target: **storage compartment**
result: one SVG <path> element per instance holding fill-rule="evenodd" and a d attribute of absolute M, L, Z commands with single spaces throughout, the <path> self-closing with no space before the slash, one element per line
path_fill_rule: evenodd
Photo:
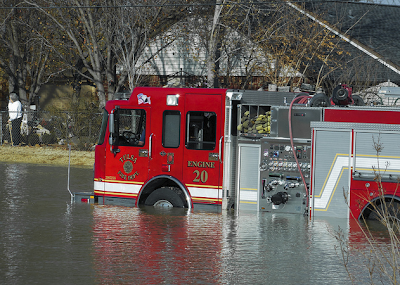
<path fill-rule="evenodd" d="M 238 118 L 237 127 L 239 136 L 253 138 L 259 138 L 264 137 L 269 135 L 271 127 L 271 111 L 270 113 L 271 106 L 263 105 L 248 105 L 238 104 Z"/>

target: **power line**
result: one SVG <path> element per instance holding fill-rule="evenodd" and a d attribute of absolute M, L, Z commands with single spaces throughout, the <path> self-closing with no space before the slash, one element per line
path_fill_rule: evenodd
<path fill-rule="evenodd" d="M 86 9 L 93 8 L 91 9 L 104 8 L 143 8 L 166 7 L 191 7 L 214 6 L 221 5 L 225 6 L 234 4 L 249 5 L 259 5 L 284 4 L 285 2 L 296 3 L 339 3 L 356 4 L 360 4 L 381 5 L 388 6 L 388 4 L 371 3 L 348 1 L 339 0 L 313 1 L 300 0 L 290 1 L 283 1 L 275 0 L 277 1 L 265 2 L 255 2 L 251 1 L 245 2 L 231 2 L 223 4 L 224 3 L 207 2 L 209 3 L 169 3 L 161 5 L 153 4 L 141 4 L 119 5 L 107 5 L 85 6 L 79 6 L 75 5 L 67 6 L 18 6 L 0 7 L 0 10 L 23 9 L 71 9 L 82 8 Z"/>

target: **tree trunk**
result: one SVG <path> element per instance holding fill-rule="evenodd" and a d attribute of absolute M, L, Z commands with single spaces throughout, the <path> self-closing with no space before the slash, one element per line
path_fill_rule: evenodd
<path fill-rule="evenodd" d="M 218 81 L 217 74 L 216 62 L 216 54 L 218 42 L 219 29 L 219 25 L 220 15 L 222 10 L 223 4 L 226 0 L 216 0 L 215 12 L 214 13 L 213 23 L 211 29 L 209 42 L 208 47 L 207 71 L 207 84 L 209 88 L 214 88 L 219 83 L 215 81 Z"/>

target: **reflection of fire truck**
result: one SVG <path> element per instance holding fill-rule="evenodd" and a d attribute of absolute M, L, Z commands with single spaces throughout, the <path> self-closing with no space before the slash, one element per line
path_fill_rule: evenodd
<path fill-rule="evenodd" d="M 361 99 L 351 96 L 351 89 L 343 85 L 335 89 L 330 100 L 324 94 L 317 94 L 311 98 L 302 93 L 229 90 L 224 89 L 136 88 L 127 100 L 113 100 L 106 103 L 100 138 L 95 154 L 94 191 L 95 202 L 103 204 L 115 203 L 116 198 L 122 204 L 186 207 L 191 208 L 197 204 L 212 205 L 223 208 L 250 209 L 275 212 L 307 213 L 311 215 L 349 217 L 351 211 L 357 218 L 364 211 L 369 214 L 368 201 L 380 202 L 374 176 L 377 166 L 383 167 L 388 160 L 391 165 L 384 167 L 386 171 L 382 176 L 387 198 L 400 199 L 395 191 L 397 174 L 400 170 L 400 149 L 397 145 L 400 137 L 400 110 L 392 108 L 355 106 Z M 384 146 L 378 161 L 373 144 L 379 137 Z"/>
<path fill-rule="evenodd" d="M 220 258 L 222 249 L 223 233 L 220 226 L 222 220 L 204 217 L 203 221 L 197 218 L 195 227 L 191 224 L 191 220 L 187 218 L 183 209 L 169 209 L 165 211 L 165 215 L 159 216 L 160 212 L 150 207 L 137 211 L 119 209 L 114 207 L 93 207 L 93 265 L 96 272 L 96 281 L 101 284 L 181 284 L 185 275 L 192 280 L 211 280 L 219 280 L 221 271 Z M 197 266 L 193 266 L 193 262 L 188 262 L 189 258 L 196 261 Z M 207 240 L 203 241 L 206 234 Z"/>

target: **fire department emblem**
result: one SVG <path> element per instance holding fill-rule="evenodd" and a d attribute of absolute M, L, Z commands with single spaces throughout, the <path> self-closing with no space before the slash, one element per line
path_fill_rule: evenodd
<path fill-rule="evenodd" d="M 151 104 L 150 97 L 147 97 L 149 96 L 142 94 L 144 93 L 141 93 L 137 95 L 138 100 L 138 104 Z"/>
<path fill-rule="evenodd" d="M 125 161 L 123 165 L 123 168 L 125 172 L 126 173 L 128 174 L 132 172 L 133 168 L 133 166 L 132 162 L 128 160 L 129 161 Z"/>

